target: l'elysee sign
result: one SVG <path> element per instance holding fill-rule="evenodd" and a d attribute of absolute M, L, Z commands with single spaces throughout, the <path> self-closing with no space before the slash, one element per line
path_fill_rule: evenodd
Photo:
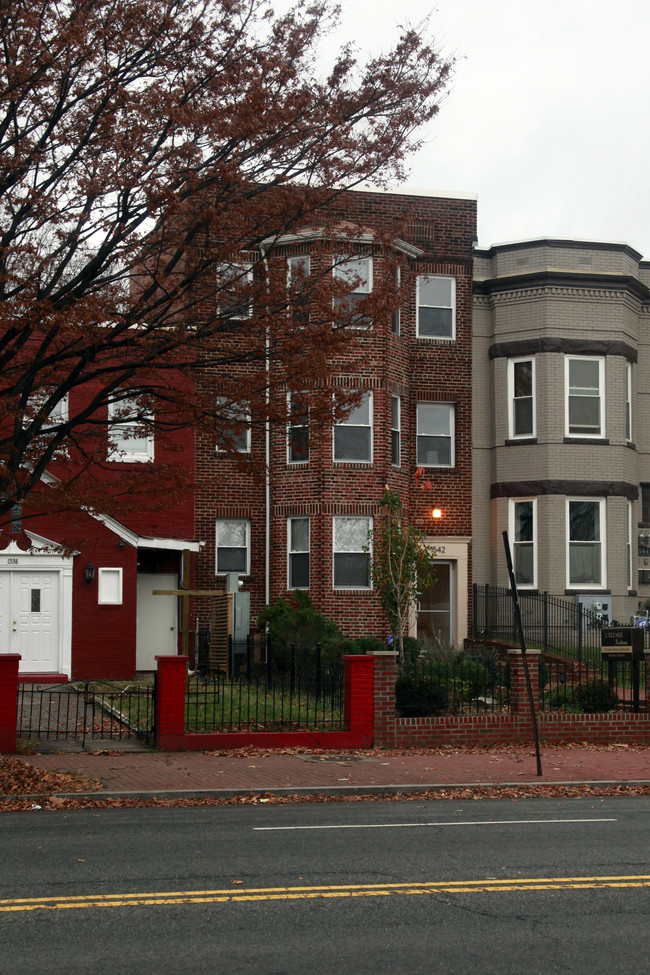
<path fill-rule="evenodd" d="M 644 630 L 632 627 L 608 627 L 601 630 L 601 638 L 602 660 L 629 660 L 640 661 L 644 659 Z"/>

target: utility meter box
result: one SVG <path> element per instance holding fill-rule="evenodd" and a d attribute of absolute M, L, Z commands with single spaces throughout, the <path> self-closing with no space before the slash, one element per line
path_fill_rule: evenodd
<path fill-rule="evenodd" d="M 596 621 L 605 626 L 609 624 L 612 618 L 611 605 L 611 598 L 610 594 L 576 593 L 576 602 L 586 611 L 590 613 L 594 616 Z"/>

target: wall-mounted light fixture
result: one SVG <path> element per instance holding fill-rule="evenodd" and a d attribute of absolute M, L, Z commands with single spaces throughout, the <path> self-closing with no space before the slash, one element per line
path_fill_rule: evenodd
<path fill-rule="evenodd" d="M 442 511 L 439 507 L 434 507 L 431 512 L 431 515 L 433 519 L 440 519 L 442 516 Z"/>
<path fill-rule="evenodd" d="M 96 571 L 95 567 L 92 563 L 88 563 L 85 567 L 84 571 L 85 573 L 85 579 L 86 583 L 90 585 L 94 581 Z"/>

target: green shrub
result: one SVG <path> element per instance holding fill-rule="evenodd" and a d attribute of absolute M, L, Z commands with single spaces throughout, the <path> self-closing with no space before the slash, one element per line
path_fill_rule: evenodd
<path fill-rule="evenodd" d="M 583 681 L 575 687 L 575 698 L 582 710 L 586 713 L 608 712 L 616 709 L 618 705 L 618 699 L 616 694 L 607 682 L 597 679 Z"/>
<path fill-rule="evenodd" d="M 338 627 L 332 620 L 316 611 L 308 594 L 302 591 L 296 591 L 290 600 L 281 599 L 271 606 L 266 606 L 258 616 L 258 627 L 264 630 L 267 626 L 272 647 L 281 650 L 288 650 L 291 645 L 301 649 L 312 649 L 319 643 L 324 654 L 330 656 L 338 654 L 338 646 L 342 639 L 342 634 Z"/>
<path fill-rule="evenodd" d="M 546 692 L 543 699 L 546 705 L 551 709 L 560 710 L 571 713 L 582 713 L 582 708 L 574 694 L 572 685 L 561 684 Z"/>
<path fill-rule="evenodd" d="M 548 665 L 540 655 L 538 662 L 538 668 L 539 688 L 543 690 L 549 682 L 550 676 L 550 669 Z"/>
<path fill-rule="evenodd" d="M 427 638 L 421 642 L 421 656 L 432 661 L 453 661 L 457 656 L 457 652 L 454 646 L 441 639 Z"/>
<path fill-rule="evenodd" d="M 419 640 L 414 637 L 404 637 L 402 642 L 403 656 L 403 660 L 409 663 L 413 662 L 419 658 L 422 652 L 422 646 Z"/>
<path fill-rule="evenodd" d="M 380 638 L 369 636 L 367 637 L 361 637 L 355 640 L 351 641 L 353 649 L 345 652 L 349 652 L 362 654 L 385 651 L 388 647 Z"/>
<path fill-rule="evenodd" d="M 446 688 L 425 677 L 409 674 L 398 677 L 395 687 L 395 694 L 396 708 L 403 717 L 424 717 L 437 714 L 445 711 L 447 707 L 447 697 Z"/>

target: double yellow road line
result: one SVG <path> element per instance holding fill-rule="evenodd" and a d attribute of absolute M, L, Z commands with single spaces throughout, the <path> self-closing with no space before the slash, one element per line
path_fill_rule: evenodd
<path fill-rule="evenodd" d="M 607 876 L 556 878 L 505 879 L 360 885 L 221 889 L 202 891 L 179 891 L 7 899 L 0 900 L 0 913 L 42 910 L 56 910 L 119 907 L 142 907 L 193 904 L 234 903 L 245 902 L 394 896 L 398 895 L 455 894 L 565 890 L 650 888 L 650 876 L 642 876 Z"/>

